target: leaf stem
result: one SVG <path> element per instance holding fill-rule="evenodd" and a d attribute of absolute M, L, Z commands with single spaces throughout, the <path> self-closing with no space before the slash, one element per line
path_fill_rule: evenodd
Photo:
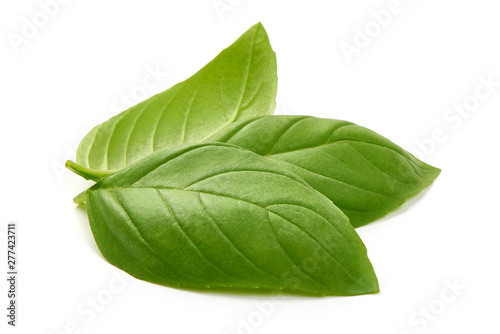
<path fill-rule="evenodd" d="M 84 203 L 86 199 L 86 191 L 88 190 L 85 190 L 83 191 L 75 197 L 74 196 L 73 202 L 78 205 L 80 205 Z"/>
<path fill-rule="evenodd" d="M 97 182 L 101 180 L 107 176 L 114 173 L 116 171 L 108 170 L 97 170 L 85 167 L 82 166 L 70 160 L 68 160 L 65 165 L 68 169 L 77 174 L 88 180 L 92 180 Z"/>

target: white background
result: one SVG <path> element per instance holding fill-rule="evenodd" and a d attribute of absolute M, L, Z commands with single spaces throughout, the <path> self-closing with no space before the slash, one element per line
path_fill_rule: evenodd
<path fill-rule="evenodd" d="M 156 1 L 151 0 L 67 1 L 44 23 L 41 5 L 36 0 L 2 1 L 0 8 L 0 102 L 1 187 L 0 218 L 1 254 L 6 254 L 5 235 L 7 221 L 19 222 L 19 292 L 18 327 L 13 329 L 6 325 L 7 282 L 0 284 L 1 333 L 21 333 L 303 333 L 499 333 L 500 228 L 498 215 L 500 182 L 498 178 L 500 83 L 499 3 L 492 0 L 457 1 L 401 0 L 399 10 L 379 32 L 371 12 L 388 9 L 390 1 L 279 1 L 252 0 Z M 155 88 L 147 90 L 146 97 L 162 91 L 193 74 L 252 25 L 260 21 L 264 24 L 278 59 L 278 114 L 303 114 L 348 120 L 375 130 L 431 164 L 441 168 L 443 172 L 428 190 L 379 222 L 357 229 L 366 244 L 380 283 L 381 293 L 367 296 L 314 298 L 286 296 L 277 303 L 266 295 L 245 295 L 183 291 L 142 282 L 124 274 L 124 284 L 114 277 L 122 272 L 104 261 L 93 241 L 85 211 L 74 206 L 71 198 L 91 184 L 62 168 L 88 129 L 122 110 L 122 95 L 140 92 L 142 82 L 153 68 L 169 74 L 161 76 Z M 43 26 L 16 47 L 9 40 L 22 35 L 26 20 L 33 22 Z M 487 94 L 480 77 L 498 82 L 487 97 L 475 98 L 476 91 Z M 349 61 L 340 48 L 356 40 L 358 48 Z M 373 28 L 367 45 L 360 44 L 357 29 Z M 469 102 L 468 117 L 446 110 Z M 214 7 L 214 3 L 231 9 L 221 14 Z M 459 284 L 458 291 L 449 290 L 448 285 Z"/>

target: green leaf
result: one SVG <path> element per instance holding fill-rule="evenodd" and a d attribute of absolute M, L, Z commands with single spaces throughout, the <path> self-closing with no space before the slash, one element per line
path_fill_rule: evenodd
<path fill-rule="evenodd" d="M 439 175 L 440 170 L 424 163 L 387 139 L 366 128 L 344 121 L 303 116 L 262 116 L 235 123 L 221 130 L 207 141 L 228 143 L 248 149 L 261 155 L 278 159 L 287 163 L 287 168 L 334 202 L 349 218 L 354 227 L 362 226 L 386 214 L 429 185 Z"/>
<path fill-rule="evenodd" d="M 158 150 L 180 144 L 201 142 L 223 127 L 235 121 L 258 115 L 273 114 L 277 87 L 276 58 L 263 27 L 260 23 L 253 26 L 236 41 L 190 78 L 136 105 L 92 129 L 81 142 L 77 150 L 76 163 L 70 169 L 80 175 L 96 181 Z"/>
<path fill-rule="evenodd" d="M 281 162 L 266 158 L 238 147 L 219 143 L 209 143 L 183 146 L 159 151 L 97 183 L 86 192 L 88 216 L 93 234 L 100 251 L 109 262 L 140 279 L 175 287 L 202 289 L 213 288 L 262 289 L 280 289 L 314 295 L 353 295 L 378 292 L 378 283 L 362 242 L 343 213 L 329 200 L 285 168 Z"/>

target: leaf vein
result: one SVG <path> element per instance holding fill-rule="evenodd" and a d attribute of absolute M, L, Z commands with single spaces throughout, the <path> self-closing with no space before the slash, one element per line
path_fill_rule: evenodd
<path fill-rule="evenodd" d="M 260 272 L 281 282 L 281 279 L 265 271 L 258 266 L 234 244 L 234 243 L 223 231 L 216 221 L 216 220 L 210 213 L 204 201 L 201 193 L 199 193 L 200 200 L 203 207 L 205 211 L 221 234 L 236 251 L 238 253 L 249 263 Z"/>
<path fill-rule="evenodd" d="M 365 188 L 348 183 L 332 177 L 324 175 L 301 166 L 299 166 L 283 160 L 285 162 L 291 165 L 309 172 L 322 177 L 326 179 L 341 183 L 367 192 L 386 197 L 390 197 L 390 196 L 383 193 L 376 192 Z"/>
<path fill-rule="evenodd" d="M 309 118 L 309 116 L 305 116 L 303 117 L 298 119 L 291 123 L 280 135 L 276 140 L 272 147 L 271 148 L 268 154 L 264 155 L 266 156 L 273 155 L 273 151 L 275 147 L 280 140 L 285 134 L 287 132 L 296 125 L 300 122 L 304 120 Z"/>
<path fill-rule="evenodd" d="M 165 112 L 171 103 L 175 98 L 179 90 L 177 90 L 179 89 L 175 90 L 172 96 L 168 102 L 165 105 L 159 115 L 155 124 L 155 126 L 152 132 L 152 143 L 151 148 L 152 146 L 152 152 L 156 151 L 154 149 L 156 138 L 157 131 L 162 118 Z M 170 92 L 173 87 L 169 90 Z"/>
<path fill-rule="evenodd" d="M 366 286 L 366 285 L 361 282 L 351 274 L 343 264 L 339 262 L 335 256 L 315 238 L 308 233 L 308 232 L 304 230 L 299 226 L 293 223 L 293 222 L 279 214 L 273 211 L 269 211 L 276 215 L 282 218 L 289 223 L 295 226 L 305 234 L 312 240 L 327 252 L 331 257 L 347 274 L 349 276 L 361 285 Z M 344 235 L 337 230 L 338 233 L 347 241 L 347 240 Z M 309 211 L 311 211 L 319 216 L 324 219 L 324 217 L 323 217 L 312 210 Z M 294 205 L 292 204 L 279 204 L 282 205 Z"/>
<path fill-rule="evenodd" d="M 148 248 L 160 261 L 161 262 L 168 267 L 168 268 L 173 269 L 171 265 L 169 263 L 165 262 L 163 258 L 151 245 L 144 237 L 137 226 L 133 223 L 133 221 L 128 213 L 125 208 L 115 194 L 111 192 L 109 192 L 109 194 L 116 202 L 123 211 L 127 217 L 127 221 L 129 222 L 129 226 L 130 226 L 137 231 L 138 235 L 140 236 L 142 240 Z M 200 279 L 199 277 L 196 277 L 183 270 L 182 271 L 183 273 L 195 279 Z M 201 279 L 203 282 L 207 280 Z M 178 266 L 176 269 L 178 270 Z"/>
<path fill-rule="evenodd" d="M 88 149 L 86 153 L 86 157 L 87 167 L 91 168 L 89 159 L 90 153 L 92 149 L 98 132 L 100 128 L 103 124 L 102 122 L 101 124 L 97 126 L 95 131 Z"/>
<path fill-rule="evenodd" d="M 151 103 L 155 100 L 154 99 L 150 99 L 138 114 L 134 120 L 130 127 L 130 130 L 128 134 L 125 142 L 124 151 L 124 166 L 127 166 L 128 152 L 130 140 L 136 124 L 138 120 Z"/>
<path fill-rule="evenodd" d="M 276 232 L 271 221 L 270 216 L 271 212 L 267 211 L 268 216 L 267 214 L 269 224 L 277 243 L 283 252 L 297 269 L 308 277 L 315 282 L 319 284 L 324 287 L 327 287 L 327 285 L 319 281 L 309 274 L 304 271 L 293 259 L 285 249 L 280 242 Z M 288 220 L 280 216 L 282 218 L 286 221 L 289 222 Z"/>
<path fill-rule="evenodd" d="M 216 264 L 208 260 L 206 256 L 191 238 L 187 233 L 184 228 L 180 223 L 167 200 L 164 196 L 159 189 L 156 189 L 158 194 L 162 200 L 163 203 L 173 217 L 175 222 L 189 243 L 194 247 L 204 260 L 209 266 L 214 268 L 224 275 L 235 279 L 241 282 L 241 279 L 229 274 L 224 271 Z"/>
<path fill-rule="evenodd" d="M 199 85 L 198 85 L 189 103 L 189 104 L 186 115 L 185 116 L 184 122 L 182 130 L 182 143 L 185 143 L 186 129 L 188 121 L 192 107 L 194 101 L 198 93 L 199 87 Z"/>
<path fill-rule="evenodd" d="M 259 29 L 256 29 L 252 38 L 251 48 L 250 49 L 248 63 L 245 75 L 245 77 L 242 90 L 240 96 L 239 100 L 235 109 L 233 116 L 232 121 L 236 120 L 239 114 L 240 110 L 240 106 L 242 102 L 246 89 L 248 81 L 250 71 L 253 52 L 255 44 L 255 37 L 258 30 Z"/>

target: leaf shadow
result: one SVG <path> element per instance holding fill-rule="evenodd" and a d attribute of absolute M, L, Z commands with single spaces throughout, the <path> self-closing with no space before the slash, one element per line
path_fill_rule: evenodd
<path fill-rule="evenodd" d="M 85 204 L 81 204 L 76 206 L 75 210 L 79 220 L 81 220 L 82 224 L 86 227 L 81 230 L 85 231 L 85 235 L 83 236 L 90 247 L 93 251 L 95 253 L 100 257 L 104 259 L 106 259 L 104 257 L 99 250 L 93 236 L 88 220 L 86 205 Z"/>
<path fill-rule="evenodd" d="M 151 283 L 159 286 L 199 294 L 215 296 L 219 296 L 239 298 L 244 297 L 266 297 L 272 299 L 279 299 L 279 300 L 292 298 L 297 299 L 321 299 L 326 297 L 330 298 L 351 297 L 356 297 L 354 296 L 340 296 L 322 295 L 310 294 L 289 289 L 269 289 L 235 288 L 197 288 L 173 287 L 156 283 Z"/>
<path fill-rule="evenodd" d="M 364 225 L 357 227 L 356 229 L 369 225 L 373 225 L 372 226 L 384 223 L 385 221 L 390 220 L 403 214 L 413 209 L 415 203 L 419 202 L 434 185 L 434 183 L 431 184 L 416 194 L 410 197 L 398 207 L 392 210 L 383 216 L 376 219 L 375 221 L 369 222 Z"/>

